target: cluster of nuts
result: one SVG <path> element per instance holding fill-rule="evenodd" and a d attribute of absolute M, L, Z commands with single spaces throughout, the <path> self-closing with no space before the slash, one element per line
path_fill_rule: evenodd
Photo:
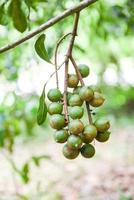
<path fill-rule="evenodd" d="M 101 106 L 104 102 L 104 98 L 101 92 L 95 91 L 89 86 L 78 86 L 79 80 L 77 74 L 68 74 L 68 88 L 72 88 L 74 90 L 71 92 L 67 92 L 67 99 L 68 113 L 69 121 L 70 122 L 66 123 L 65 115 L 63 111 L 64 106 L 63 99 L 63 95 L 60 90 L 56 88 L 54 89 L 50 89 L 47 95 L 48 99 L 52 102 L 48 107 L 48 111 L 50 115 L 50 124 L 53 129 L 56 129 L 56 132 L 54 134 L 55 141 L 59 143 L 67 143 L 63 147 L 63 154 L 66 158 L 71 159 L 75 159 L 81 151 L 81 155 L 86 158 L 90 158 L 94 156 L 95 152 L 94 146 L 90 143 L 96 139 L 96 140 L 100 142 L 104 142 L 109 139 L 110 133 L 108 130 L 110 127 L 109 121 L 100 118 L 91 124 L 86 125 L 80 120 L 83 116 L 84 113 L 83 102 L 88 102 L 91 107 L 97 107 Z M 87 77 L 90 72 L 89 66 L 83 64 L 78 66 L 79 71 L 83 79 L 84 78 Z"/>

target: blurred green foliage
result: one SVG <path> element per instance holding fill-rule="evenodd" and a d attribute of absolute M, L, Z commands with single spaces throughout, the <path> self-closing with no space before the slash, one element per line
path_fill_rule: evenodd
<path fill-rule="evenodd" d="M 13 170 L 14 170 L 14 171 L 20 178 L 23 183 L 26 184 L 30 181 L 30 168 L 32 163 L 37 167 L 39 167 L 41 163 L 41 161 L 46 160 L 51 160 L 51 157 L 48 155 L 41 155 L 37 156 L 33 156 L 21 166 L 21 168 L 17 166 L 13 159 L 10 159 L 12 158 L 6 156 L 7 159 L 11 165 Z"/>
<path fill-rule="evenodd" d="M 101 114 L 104 115 L 109 113 L 115 117 L 132 118 L 134 117 L 133 113 L 134 103 L 134 86 L 126 83 L 125 85 L 120 82 L 114 85 L 109 86 L 104 79 L 104 74 L 110 64 L 114 65 L 117 76 L 119 81 L 122 74 L 122 66 L 120 63 L 123 58 L 132 58 L 134 50 L 134 40 L 133 36 L 134 32 L 134 5 L 133 0 L 121 0 L 117 1 L 101 0 L 90 7 L 81 12 L 81 16 L 78 33 L 79 36 L 76 41 L 74 54 L 77 59 L 81 58 L 81 60 L 89 60 L 94 64 L 94 68 L 98 76 L 98 84 L 103 90 L 107 100 Z M 49 0 L 20 0 L 15 3 L 17 1 L 9 0 L 2 0 L 0 3 L 0 32 L 3 32 L 0 35 L 1 46 L 6 44 L 14 40 L 18 37 L 22 37 L 20 32 L 25 32 L 38 26 L 67 8 L 80 2 L 79 0 L 60 0 L 62 1 L 56 0 L 51 1 Z M 37 94 L 33 92 L 27 95 L 23 94 L 18 95 L 16 92 L 7 91 L 6 94 L 2 100 L 0 106 L 0 146 L 5 147 L 9 150 L 12 151 L 15 138 L 19 135 L 27 137 L 35 135 L 35 129 L 37 128 L 36 117 L 38 102 L 37 104 L 38 99 Z M 4 79 L 4 83 L 16 84 L 23 68 L 25 69 L 31 59 L 34 59 L 38 64 L 39 60 L 35 54 L 33 48 L 35 41 L 34 39 L 26 43 L 0 55 L 0 80 Z M 74 17 L 70 16 L 52 27 L 48 30 L 45 31 L 46 37 L 46 45 L 50 57 L 52 57 L 57 40 L 64 34 L 70 31 Z M 6 100 L 11 94 L 14 102 L 10 105 L 7 105 Z M 67 42 L 66 40 L 63 46 L 64 49 Z"/>

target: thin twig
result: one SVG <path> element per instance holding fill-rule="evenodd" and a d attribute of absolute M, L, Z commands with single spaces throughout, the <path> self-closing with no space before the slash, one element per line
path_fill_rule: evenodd
<path fill-rule="evenodd" d="M 75 61 L 71 55 L 70 58 L 70 59 L 75 69 L 77 75 L 79 79 L 82 86 L 86 85 L 85 84 L 83 80 L 77 65 Z"/>
<path fill-rule="evenodd" d="M 55 69 L 56 79 L 56 83 L 58 89 L 59 87 L 58 74 L 58 69 L 57 71 L 58 67 L 57 60 L 58 49 L 61 43 L 67 36 L 71 34 L 72 33 L 68 33 L 66 34 L 60 38 L 60 39 L 57 43 L 55 51 Z"/>
<path fill-rule="evenodd" d="M 86 85 L 85 84 L 83 80 L 77 65 L 75 61 L 71 55 L 70 58 L 70 59 L 75 69 L 77 75 L 79 79 L 82 86 Z M 85 102 L 88 116 L 89 123 L 92 124 L 93 122 L 92 123 L 92 118 L 90 110 L 90 106 L 88 102 L 87 101 Z"/>
<path fill-rule="evenodd" d="M 56 72 L 55 70 L 49 77 L 47 81 L 45 82 L 44 87 L 44 91 L 45 89 L 45 88 L 48 83 L 53 76 Z M 57 71 L 64 65 L 65 61 L 64 60 L 58 68 L 57 66 Z"/>
<path fill-rule="evenodd" d="M 90 110 L 90 106 L 88 102 L 87 101 L 85 102 L 88 116 L 89 123 L 92 124 L 93 124 L 92 118 Z"/>
<path fill-rule="evenodd" d="M 44 23 L 36 29 L 33 31 L 28 32 L 27 34 L 16 41 L 12 43 L 0 48 L 0 53 L 2 53 L 16 47 L 17 46 L 32 38 L 33 37 L 38 34 L 52 26 L 63 19 L 77 12 L 82 10 L 90 5 L 94 3 L 99 0 L 85 0 L 83 1 L 77 5 L 70 8 L 66 10 L 57 16 L 51 19 Z"/>
<path fill-rule="evenodd" d="M 64 94 L 63 99 L 64 111 L 66 123 L 67 125 L 69 122 L 68 110 L 67 101 L 67 92 L 68 78 L 68 64 L 69 60 L 67 59 L 65 62 L 65 68 L 64 83 Z"/>
<path fill-rule="evenodd" d="M 55 53 L 55 69 L 56 81 L 56 85 L 58 90 L 59 88 L 59 82 L 58 75 L 58 71 L 57 68 L 58 70 L 57 63 L 57 57 Z"/>
<path fill-rule="evenodd" d="M 64 110 L 66 122 L 68 125 L 69 120 L 68 113 L 67 98 L 67 93 L 68 77 L 68 67 L 69 59 L 72 54 L 72 51 L 74 43 L 75 38 L 77 34 L 77 30 L 79 18 L 79 12 L 77 12 L 75 18 L 73 29 L 72 33 L 72 37 L 71 37 L 69 45 L 66 56 L 65 61 L 65 70 L 64 85 L 64 95 L 63 99 L 64 105 Z"/>

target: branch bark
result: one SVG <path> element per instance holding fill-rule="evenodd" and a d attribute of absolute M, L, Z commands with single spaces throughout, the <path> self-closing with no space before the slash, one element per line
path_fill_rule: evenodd
<path fill-rule="evenodd" d="M 16 41 L 12 43 L 0 48 L 0 53 L 2 53 L 14 48 L 21 44 L 30 39 L 36 35 L 47 29 L 63 19 L 73 14 L 82 10 L 90 5 L 94 3 L 99 0 L 85 0 L 83 1 L 77 5 L 72 7 L 71 8 L 66 10 L 62 13 L 55 17 L 49 20 L 43 24 L 33 31 L 31 31 L 24 36 L 20 39 L 19 39 Z"/>
<path fill-rule="evenodd" d="M 79 18 L 79 12 L 77 12 L 75 18 L 74 24 L 72 32 L 72 34 L 69 45 L 66 56 L 65 61 L 65 71 L 64 86 L 64 95 L 63 99 L 64 103 L 64 110 L 66 122 L 68 125 L 69 120 L 68 113 L 67 98 L 67 94 L 68 78 L 68 68 L 69 60 L 72 55 L 72 52 L 75 38 L 77 34 L 77 30 Z"/>

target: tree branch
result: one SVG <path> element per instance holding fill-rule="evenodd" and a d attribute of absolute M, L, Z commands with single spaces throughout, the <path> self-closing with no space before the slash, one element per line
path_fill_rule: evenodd
<path fill-rule="evenodd" d="M 85 8 L 99 0 L 85 0 L 83 1 L 77 5 L 72 7 L 71 8 L 66 10 L 62 13 L 55 17 L 49 20 L 43 24 L 33 31 L 31 31 L 24 36 L 20 39 L 16 41 L 13 43 L 12 43 L 0 48 L 0 53 L 2 53 L 14 48 L 19 45 L 30 39 L 36 35 L 47 29 L 63 19 L 73 14 L 74 13 L 78 12 Z"/>
<path fill-rule="evenodd" d="M 67 94 L 68 78 L 68 66 L 69 60 L 72 55 L 72 51 L 74 43 L 75 38 L 77 34 L 77 30 L 79 18 L 79 12 L 76 13 L 73 29 L 72 34 L 72 35 L 69 45 L 66 56 L 65 61 L 65 71 L 64 86 L 64 95 L 63 99 L 64 105 L 64 110 L 66 122 L 68 125 L 69 120 L 68 113 L 67 98 Z"/>

